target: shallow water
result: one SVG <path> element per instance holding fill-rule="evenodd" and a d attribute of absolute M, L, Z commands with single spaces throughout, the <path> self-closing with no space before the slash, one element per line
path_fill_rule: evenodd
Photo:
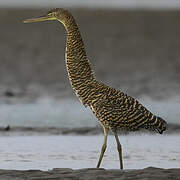
<path fill-rule="evenodd" d="M 102 135 L 96 136 L 20 136 L 0 136 L 0 158 L 1 162 L 0 165 L 0 169 L 40 169 L 45 170 L 55 168 L 80 168 L 95 167 L 96 165 L 103 139 Z M 180 135 L 171 135 L 167 136 L 163 135 L 137 135 L 133 136 L 127 135 L 129 136 L 119 136 L 123 148 L 124 168 L 127 169 L 135 169 L 144 168 L 150 166 L 160 167 L 165 168 L 171 168 L 180 167 Z M 102 163 L 102 167 L 111 169 L 115 168 L 119 168 L 118 154 L 116 148 L 115 140 L 113 136 L 108 136 L 108 145 L 103 162 Z"/>
<path fill-rule="evenodd" d="M 29 127 L 49 127 L 70 128 L 92 127 L 96 127 L 99 123 L 89 108 L 85 108 L 78 100 L 67 100 L 57 101 L 51 98 L 43 98 L 34 103 L 2 104 L 0 106 L 0 127 L 4 127 L 8 125 L 12 126 Z M 180 124 L 180 110 L 179 112 L 180 107 L 180 103 L 179 99 L 175 100 L 157 101 L 145 98 L 139 101 L 152 112 L 166 120 L 169 123 L 173 123 Z"/>

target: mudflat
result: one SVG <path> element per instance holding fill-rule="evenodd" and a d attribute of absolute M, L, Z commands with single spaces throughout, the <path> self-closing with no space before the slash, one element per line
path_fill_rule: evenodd
<path fill-rule="evenodd" d="M 73 179 L 74 180 L 91 180 L 89 179 L 98 180 L 110 180 L 108 179 L 117 180 L 123 180 L 127 179 L 132 180 L 136 179 L 141 180 L 172 180 L 180 180 L 180 169 L 162 169 L 153 167 L 149 167 L 144 169 L 138 170 L 119 170 L 115 169 L 109 170 L 92 168 L 75 170 L 67 168 L 54 169 L 49 171 L 31 170 L 24 171 L 10 170 L 0 170 L 0 179 L 3 180 L 15 180 L 13 179 L 20 180 L 40 180 L 45 179 L 52 180 L 50 179 L 57 180 L 62 179 L 69 180 Z"/>

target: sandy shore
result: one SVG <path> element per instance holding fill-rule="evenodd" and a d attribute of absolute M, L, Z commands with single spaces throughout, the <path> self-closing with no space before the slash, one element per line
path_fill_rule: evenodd
<path fill-rule="evenodd" d="M 76 136 L 72 135 L 40 135 L 30 135 L 26 136 L 0 136 L 0 161 L 1 159 L 0 169 L 13 170 L 27 170 L 31 169 L 42 170 L 47 170 L 55 168 L 64 168 L 66 167 L 74 169 L 91 168 L 95 168 L 98 159 L 103 140 L 103 135 L 92 135 L 86 136 L 80 135 Z M 150 166 L 155 167 L 168 169 L 171 168 L 180 168 L 180 135 L 144 135 L 146 134 L 138 135 L 125 135 L 127 136 L 120 135 L 119 138 L 123 148 L 124 169 L 142 169 Z M 109 135 L 108 138 L 107 150 L 101 167 L 107 169 L 119 169 L 119 163 L 117 149 L 114 137 L 115 136 Z"/>
<path fill-rule="evenodd" d="M 69 180 L 73 179 L 74 180 L 87 180 L 91 179 L 96 180 L 111 180 L 109 179 L 118 180 L 126 180 L 124 179 L 133 180 L 137 179 L 140 180 L 157 180 L 155 179 L 162 180 L 180 180 L 180 169 L 162 169 L 153 167 L 149 167 L 141 170 L 123 170 L 123 171 L 115 169 L 109 170 L 92 168 L 75 170 L 66 168 L 54 169 L 49 171 L 31 170 L 26 171 L 8 170 L 0 170 L 0 179 L 3 180 L 28 180 L 40 180 L 44 179 L 53 180 L 57 180 L 62 179 Z"/>

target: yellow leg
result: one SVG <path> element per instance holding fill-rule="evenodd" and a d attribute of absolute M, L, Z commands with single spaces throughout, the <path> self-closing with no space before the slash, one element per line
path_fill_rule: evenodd
<path fill-rule="evenodd" d="M 123 165 L 122 154 L 122 148 L 120 143 L 119 140 L 118 136 L 116 131 L 114 129 L 113 133 L 114 133 L 117 145 L 117 147 L 119 154 L 120 165 L 120 169 L 123 169 Z"/>
<path fill-rule="evenodd" d="M 105 149 L 106 151 L 107 144 L 107 140 L 108 132 L 109 130 L 104 127 L 104 142 L 101 149 L 101 152 L 97 166 L 97 168 L 99 168 L 103 157 L 104 155 Z"/>

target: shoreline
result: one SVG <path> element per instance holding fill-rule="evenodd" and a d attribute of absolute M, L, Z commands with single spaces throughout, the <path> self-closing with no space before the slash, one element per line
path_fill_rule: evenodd
<path fill-rule="evenodd" d="M 96 127 L 88 127 L 72 128 L 68 128 L 50 127 L 20 127 L 16 126 L 14 127 L 12 126 L 0 127 L 0 136 L 7 135 L 9 136 L 14 135 L 72 135 L 70 134 L 77 135 L 94 135 L 103 134 L 103 131 L 100 125 Z M 175 134 L 179 134 L 180 132 L 180 126 L 179 124 L 169 123 L 168 125 L 168 129 L 162 134 L 168 135 Z M 119 130 L 118 133 L 119 134 L 123 135 L 132 134 L 152 134 L 150 135 L 156 134 L 155 132 L 143 129 L 142 129 L 138 131 L 124 131 Z"/>
<path fill-rule="evenodd" d="M 142 180 L 147 179 L 170 180 L 168 179 L 179 180 L 180 178 L 180 169 L 173 168 L 171 169 L 165 169 L 153 167 L 147 167 L 149 168 L 134 170 L 127 170 L 111 169 L 107 170 L 102 168 L 96 169 L 98 168 L 87 168 L 74 170 L 69 168 L 56 168 L 49 171 L 31 170 L 22 171 L 14 170 L 0 170 L 0 179 L 5 180 L 14 180 L 14 176 L 16 180 L 22 180 L 29 179 L 33 180 L 48 179 L 58 180 L 59 179 L 66 179 L 71 180 L 69 179 L 86 180 L 90 179 L 97 180 L 103 180 L 116 179 L 120 180 L 129 179 L 135 180 L 134 179 Z"/>

